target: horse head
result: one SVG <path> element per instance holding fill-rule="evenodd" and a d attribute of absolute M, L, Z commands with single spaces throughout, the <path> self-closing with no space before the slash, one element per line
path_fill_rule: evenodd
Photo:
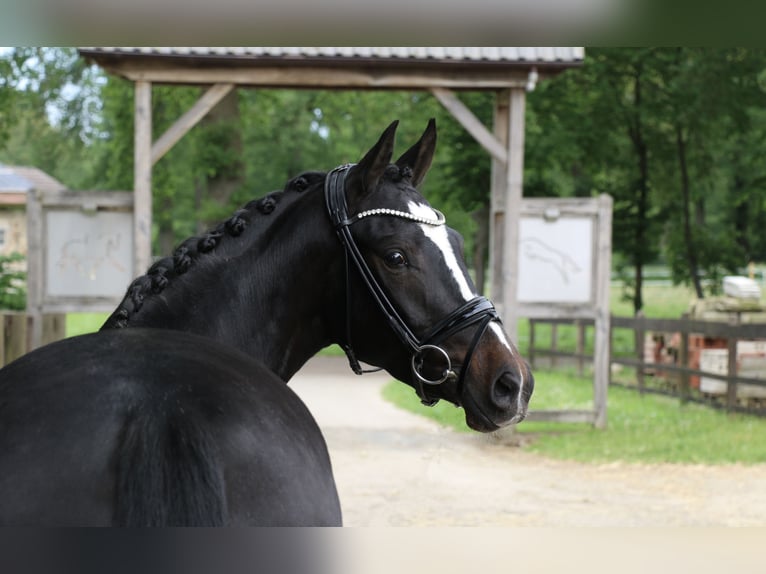
<path fill-rule="evenodd" d="M 465 265 L 460 234 L 445 225 L 444 216 L 430 206 L 417 189 L 431 165 L 436 143 L 436 125 L 432 119 L 418 142 L 391 164 L 397 121 L 390 125 L 358 164 L 339 167 L 328 175 L 325 186 L 327 208 L 346 252 L 347 297 L 346 308 L 346 332 L 344 344 L 353 368 L 360 373 L 357 358 L 387 370 L 390 374 L 413 387 L 426 405 L 445 399 L 465 409 L 466 422 L 472 429 L 488 432 L 524 419 L 534 384 L 530 370 L 506 335 L 492 303 L 478 294 Z M 390 327 L 376 328 L 382 318 Z"/>

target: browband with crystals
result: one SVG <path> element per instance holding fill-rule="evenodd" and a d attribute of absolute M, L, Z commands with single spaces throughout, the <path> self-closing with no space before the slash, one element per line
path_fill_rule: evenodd
<path fill-rule="evenodd" d="M 446 217 L 439 211 L 432 208 L 437 215 L 436 219 L 427 218 L 410 213 L 398 210 L 386 208 L 376 208 L 359 213 L 340 223 L 343 225 L 350 225 L 368 216 L 381 216 L 379 215 L 393 216 L 413 221 L 418 223 L 436 226 L 440 226 L 446 224 Z"/>

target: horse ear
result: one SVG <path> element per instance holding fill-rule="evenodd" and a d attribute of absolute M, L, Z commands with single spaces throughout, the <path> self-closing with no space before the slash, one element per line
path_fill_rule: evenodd
<path fill-rule="evenodd" d="M 389 125 L 383 133 L 378 141 L 367 153 L 349 172 L 346 182 L 346 189 L 350 203 L 373 191 L 377 186 L 380 179 L 391 161 L 394 147 L 395 134 L 398 124 L 398 119 Z"/>
<path fill-rule="evenodd" d="M 408 167 L 412 170 L 412 183 L 414 187 L 418 187 L 424 178 L 432 162 L 436 144 L 436 123 L 434 118 L 430 119 L 426 128 L 419 141 L 408 150 L 396 161 L 396 165 L 401 168 Z"/>

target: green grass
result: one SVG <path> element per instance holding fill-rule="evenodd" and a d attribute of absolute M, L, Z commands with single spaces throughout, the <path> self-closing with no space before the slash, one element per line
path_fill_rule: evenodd
<path fill-rule="evenodd" d="M 766 462 L 766 419 L 741 415 L 730 415 L 696 404 L 681 405 L 677 399 L 653 395 L 642 396 L 634 391 L 612 386 L 609 391 L 608 426 L 603 430 L 597 430 L 588 425 L 528 422 L 518 425 L 517 431 L 526 439 L 524 449 L 554 458 L 588 462 L 677 463 L 723 464 L 730 463 L 754 464 Z M 531 406 L 534 411 L 555 408 L 591 408 L 591 381 L 568 372 L 540 370 L 536 372 L 536 387 Z M 391 382 L 384 388 L 383 397 L 404 409 L 436 420 L 440 423 L 462 432 L 474 432 L 466 427 L 462 410 L 442 402 L 432 409 L 422 406 L 412 390 L 398 382 Z"/>
<path fill-rule="evenodd" d="M 66 321 L 66 336 L 70 337 L 93 332 L 98 331 L 110 313 L 68 313 Z"/>
<path fill-rule="evenodd" d="M 642 290 L 642 295 L 644 303 L 643 311 L 645 316 L 653 318 L 680 318 L 683 313 L 688 311 L 691 303 L 696 300 L 696 296 L 692 288 L 683 286 L 657 285 L 645 285 Z M 612 285 L 610 296 L 610 309 L 613 314 L 621 316 L 634 316 L 632 300 L 625 300 L 623 286 Z"/>

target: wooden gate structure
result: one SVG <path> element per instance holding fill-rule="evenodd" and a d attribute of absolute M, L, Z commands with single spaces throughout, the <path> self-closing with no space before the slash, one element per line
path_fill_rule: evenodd
<path fill-rule="evenodd" d="M 527 420 L 592 423 L 597 428 L 605 428 L 607 417 L 607 398 L 610 370 L 610 320 L 609 295 L 611 266 L 612 198 L 606 194 L 596 198 L 526 199 L 522 202 L 521 219 L 519 227 L 519 264 L 518 285 L 512 288 L 518 295 L 518 312 L 520 316 L 532 319 L 575 319 L 593 321 L 595 327 L 593 369 L 593 405 L 592 409 L 572 410 L 531 411 Z M 534 341 L 530 339 L 530 347 L 534 348 Z"/>
<path fill-rule="evenodd" d="M 108 71 L 135 83 L 135 140 L 134 214 L 135 270 L 147 269 L 151 259 L 152 197 L 152 166 L 229 93 L 238 88 L 264 88 L 374 90 L 417 90 L 430 92 L 492 156 L 492 172 L 490 242 L 491 296 L 498 307 L 510 336 L 516 339 L 517 321 L 515 282 L 518 264 L 518 227 L 523 181 L 525 93 L 535 87 L 537 81 L 583 63 L 583 48 L 511 47 L 440 48 L 412 47 L 377 48 L 265 47 L 178 48 L 88 47 L 79 49 L 80 54 Z M 151 94 L 153 84 L 202 86 L 207 89 L 197 102 L 154 142 L 152 135 Z M 496 95 L 492 130 L 485 127 L 459 99 L 456 90 L 491 91 Z"/>
<path fill-rule="evenodd" d="M 133 194 L 125 191 L 99 191 L 45 190 L 33 189 L 27 193 L 27 315 L 29 319 L 29 331 L 27 335 L 30 350 L 51 341 L 45 334 L 45 317 L 51 314 L 91 311 L 112 311 L 124 295 L 125 288 L 134 279 L 133 254 Z M 59 339 L 63 334 L 63 328 L 56 332 Z"/>

